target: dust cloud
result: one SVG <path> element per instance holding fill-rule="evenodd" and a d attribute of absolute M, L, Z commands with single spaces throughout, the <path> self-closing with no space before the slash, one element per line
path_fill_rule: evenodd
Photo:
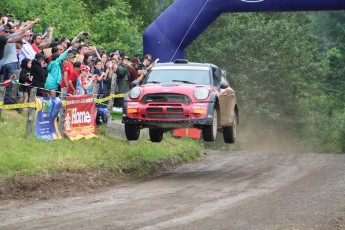
<path fill-rule="evenodd" d="M 292 130 L 287 127 L 283 127 L 278 124 L 274 124 L 274 122 L 265 122 L 259 119 L 252 119 L 250 120 L 243 120 L 239 126 L 237 132 L 237 139 L 236 148 L 240 150 L 247 151 L 274 152 L 288 152 L 301 153 L 310 152 L 311 148 Z"/>

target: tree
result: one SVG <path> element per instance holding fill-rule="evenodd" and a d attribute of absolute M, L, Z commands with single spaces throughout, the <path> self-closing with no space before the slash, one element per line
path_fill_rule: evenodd
<path fill-rule="evenodd" d="M 34 20 L 38 15 L 41 19 L 41 22 L 34 27 L 35 33 L 43 33 L 46 28 L 50 27 L 54 27 L 54 37 L 61 38 L 62 36 L 73 37 L 82 30 L 85 29 L 86 30 L 89 26 L 88 21 L 85 21 L 85 18 L 89 18 L 86 10 L 86 5 L 84 5 L 82 1 L 78 0 L 63 0 L 59 1 L 55 0 L 42 0 L 38 1 L 34 0 L 9 0 L 3 2 L 3 7 L 7 12 L 11 12 L 16 18 L 22 21 L 27 20 Z"/>

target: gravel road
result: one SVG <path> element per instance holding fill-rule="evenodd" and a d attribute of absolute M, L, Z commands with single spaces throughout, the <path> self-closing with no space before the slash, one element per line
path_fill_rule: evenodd
<path fill-rule="evenodd" d="M 325 154 L 262 153 L 257 152 L 210 152 L 198 162 L 181 166 L 160 176 L 145 181 L 125 184 L 94 194 L 87 194 L 77 197 L 35 201 L 7 201 L 0 202 L 0 229 L 145 229 L 278 229 L 345 229 L 345 155 Z"/>

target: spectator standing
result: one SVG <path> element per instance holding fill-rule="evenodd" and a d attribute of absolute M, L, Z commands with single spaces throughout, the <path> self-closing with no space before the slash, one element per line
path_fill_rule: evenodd
<path fill-rule="evenodd" d="M 32 38 L 32 44 L 31 44 L 33 49 L 34 49 L 36 53 L 42 52 L 45 48 L 49 47 L 52 41 L 52 38 L 53 28 L 49 28 L 47 34 L 48 35 L 44 38 L 41 34 L 34 34 Z"/>
<path fill-rule="evenodd" d="M 105 53 L 101 54 L 100 53 L 102 66 L 101 69 L 104 71 L 106 71 L 107 67 L 106 68 L 106 64 L 108 60 L 107 54 Z"/>
<path fill-rule="evenodd" d="M 16 47 L 16 43 L 7 43 L 4 48 L 4 51 L 2 59 L 2 71 L 4 78 L 4 80 L 8 80 L 14 73 L 15 71 L 20 69 L 20 65 L 19 65 Z M 16 29 L 16 25 L 12 22 L 8 22 L 6 25 L 10 34 L 9 33 L 8 38 L 14 38 L 18 37 L 21 38 L 15 42 L 17 42 L 23 38 L 25 34 L 25 30 L 26 31 L 36 22 L 33 22 L 29 23 L 26 27 L 22 28 L 16 32 L 15 29 Z M 7 88 L 6 92 L 7 96 L 11 94 L 12 86 L 12 82 Z M 39 18 L 35 20 L 39 21 Z"/>
<path fill-rule="evenodd" d="M 97 82 L 99 86 L 98 94 L 99 98 L 102 98 L 103 96 L 103 78 L 104 78 L 106 73 L 101 69 L 102 67 L 102 61 L 98 59 L 95 62 L 95 67 L 93 71 L 93 74 L 97 76 Z"/>
<path fill-rule="evenodd" d="M 87 94 L 91 94 L 92 92 L 92 83 L 95 82 L 96 84 L 97 79 L 94 79 L 90 73 L 90 67 L 86 65 L 81 65 L 80 70 L 80 75 L 77 79 L 76 87 L 77 89 L 77 94 L 80 95 L 87 93 Z"/>
<path fill-rule="evenodd" d="M 86 54 L 85 53 L 84 58 L 82 63 L 85 65 L 89 66 L 91 70 L 93 69 L 92 62 L 92 55 L 90 54 Z"/>
<path fill-rule="evenodd" d="M 22 103 L 27 103 L 28 101 L 30 91 L 32 83 L 33 77 L 30 72 L 31 66 L 32 66 L 32 62 L 30 59 L 26 58 L 25 57 L 22 61 L 21 66 L 21 70 L 19 79 L 20 87 L 21 91 L 23 92 L 23 96 Z"/>
<path fill-rule="evenodd" d="M 149 70 L 153 67 L 152 62 L 152 56 L 150 54 L 146 54 L 143 61 L 138 67 L 138 73 L 141 77 L 142 74 L 144 78 Z"/>
<path fill-rule="evenodd" d="M 73 47 L 70 47 L 60 55 L 57 53 L 53 54 L 51 62 L 47 67 L 48 75 L 45 83 L 44 88 L 50 90 L 50 96 L 53 98 L 57 97 L 56 96 L 56 91 L 58 91 L 62 78 L 61 63 L 67 56 L 69 50 Z"/>
<path fill-rule="evenodd" d="M 31 74 L 33 77 L 33 81 L 32 85 L 33 87 L 37 87 L 37 96 L 44 96 L 43 92 L 45 83 L 47 77 L 47 73 L 45 69 L 43 67 L 45 57 L 46 58 L 42 53 L 38 53 L 35 55 L 35 59 L 32 61 Z"/>
<path fill-rule="evenodd" d="M 21 63 L 24 58 L 29 58 L 27 59 L 33 60 L 35 57 L 36 52 L 35 51 L 32 47 L 31 44 L 31 39 L 32 35 L 30 31 L 26 31 L 24 35 L 23 40 L 24 43 L 22 48 L 19 52 L 18 58 L 19 56 L 19 62 Z"/>
<path fill-rule="evenodd" d="M 106 67 L 105 76 L 104 74 L 103 83 L 103 97 L 106 97 L 110 95 L 111 84 L 113 75 L 114 75 L 116 70 L 112 61 L 110 60 L 108 60 L 105 65 Z"/>
<path fill-rule="evenodd" d="M 140 82 L 142 81 L 143 75 L 139 76 L 138 73 L 138 68 L 141 63 L 140 62 L 139 58 L 135 57 L 130 60 L 131 64 L 129 70 L 129 76 L 130 74 L 129 82 L 129 86 L 130 90 L 132 87 L 131 83 L 136 80 Z"/>
<path fill-rule="evenodd" d="M 84 59 L 84 55 L 88 53 L 88 47 L 85 45 L 81 45 L 79 48 L 79 54 L 77 56 L 76 61 L 81 62 L 79 63 L 83 63 Z"/>
<path fill-rule="evenodd" d="M 130 65 L 130 60 L 127 54 L 125 53 L 121 53 L 120 57 L 121 63 L 118 67 L 116 72 L 117 76 L 117 82 L 116 80 L 117 86 L 118 88 L 117 93 L 122 94 L 127 93 L 129 90 L 129 72 L 128 72 Z M 114 101 L 114 106 L 117 107 L 122 107 L 123 105 L 123 98 L 115 98 Z"/>
<path fill-rule="evenodd" d="M 119 49 L 116 49 L 113 51 L 114 52 L 110 54 L 111 60 L 113 60 L 118 66 L 121 62 L 120 57 L 120 51 Z"/>
<path fill-rule="evenodd" d="M 65 37 L 63 37 L 60 41 L 61 51 L 60 49 L 60 54 L 61 54 L 69 47 L 70 43 L 69 39 L 68 39 Z"/>
<path fill-rule="evenodd" d="M 62 89 L 63 88 L 67 87 L 67 93 L 72 95 L 76 93 L 76 88 L 75 84 L 77 77 L 73 63 L 73 61 L 76 56 L 74 53 L 68 53 L 66 62 L 63 68 L 63 77 L 60 85 Z"/>

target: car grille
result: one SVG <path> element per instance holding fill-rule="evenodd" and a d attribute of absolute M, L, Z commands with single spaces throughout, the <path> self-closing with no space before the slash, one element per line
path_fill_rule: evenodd
<path fill-rule="evenodd" d="M 191 101 L 189 97 L 185 95 L 179 94 L 147 94 L 149 95 L 145 95 L 141 101 L 141 103 L 145 104 L 155 102 L 160 103 L 165 102 L 172 103 L 176 103 L 191 104 Z"/>
<path fill-rule="evenodd" d="M 167 112 L 183 112 L 183 108 L 167 108 Z"/>
<path fill-rule="evenodd" d="M 154 118 L 169 119 L 179 119 L 188 118 L 188 114 L 187 117 L 183 114 L 147 114 L 146 117 L 149 118 Z"/>
<path fill-rule="evenodd" d="M 153 113 L 156 112 L 161 112 L 164 110 L 161 108 L 147 108 L 146 111 L 149 112 Z"/>

